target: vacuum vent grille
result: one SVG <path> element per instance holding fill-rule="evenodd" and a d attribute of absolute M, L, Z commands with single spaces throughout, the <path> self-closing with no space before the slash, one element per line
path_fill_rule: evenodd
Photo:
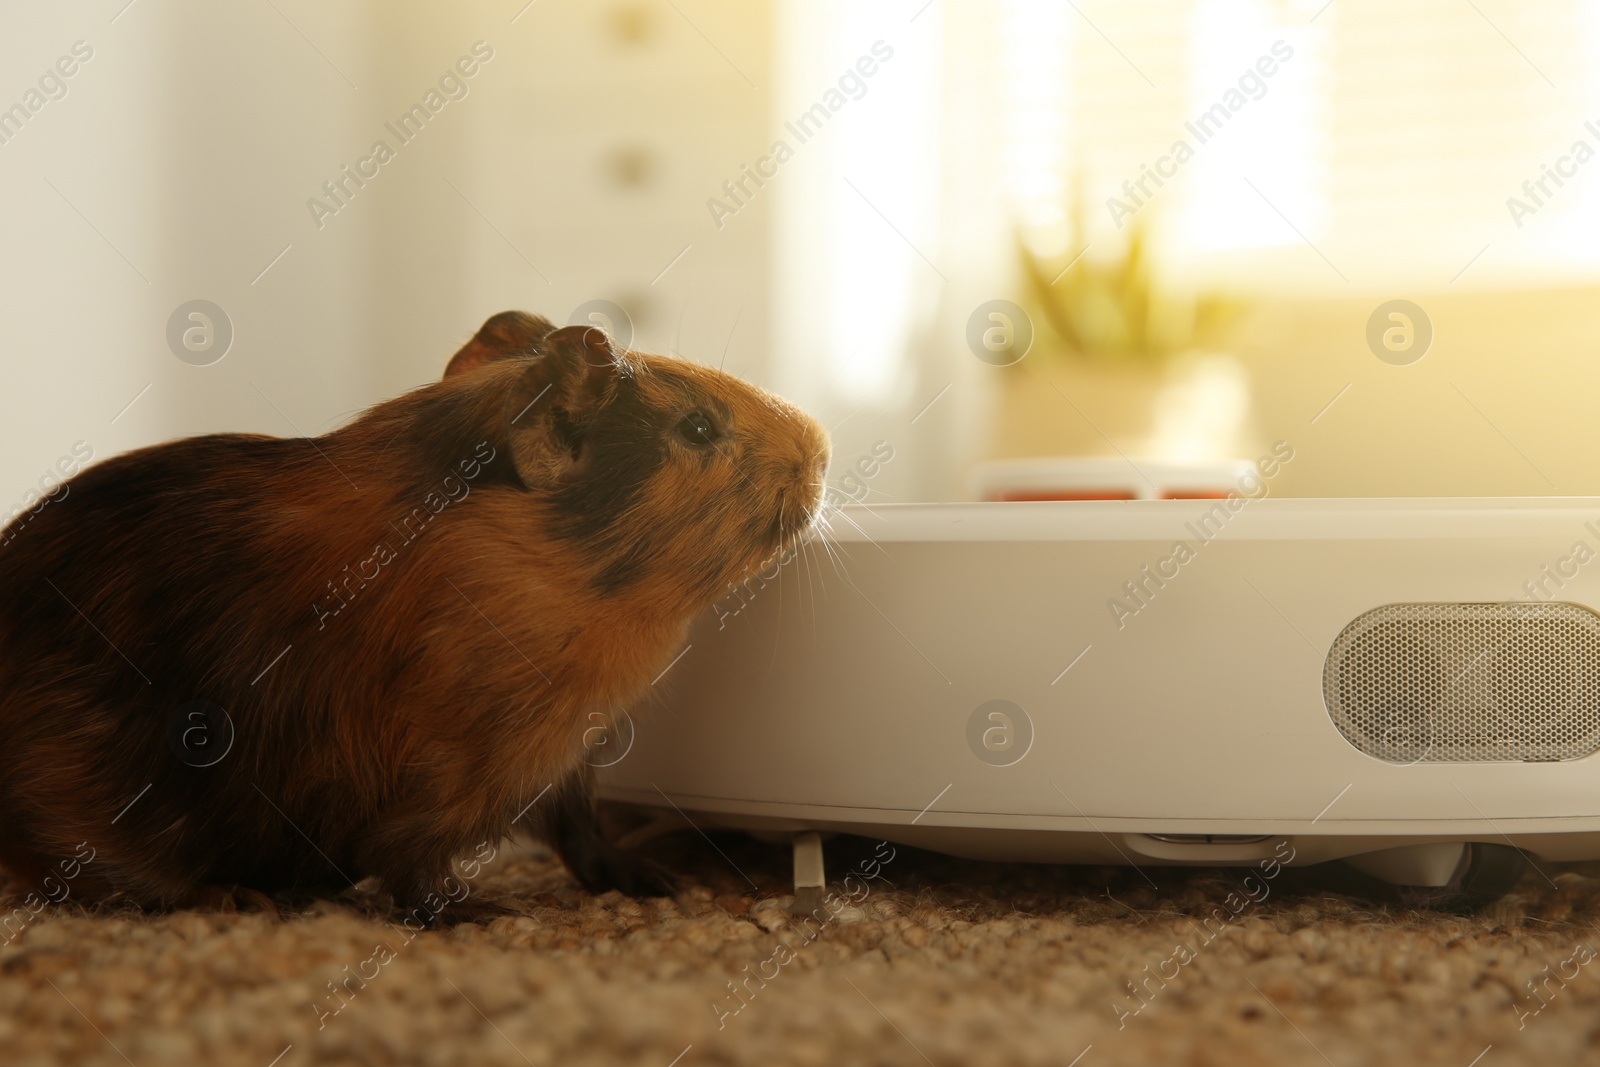
<path fill-rule="evenodd" d="M 1324 664 L 1324 696 L 1329 715 L 1346 740 L 1365 753 L 1395 763 L 1570 760 L 1600 751 L 1600 615 L 1574 603 L 1405 603 L 1382 606 L 1357 617 L 1337 637 Z"/>

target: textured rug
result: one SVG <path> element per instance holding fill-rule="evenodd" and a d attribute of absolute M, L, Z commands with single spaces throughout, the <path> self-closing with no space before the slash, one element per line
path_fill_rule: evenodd
<path fill-rule="evenodd" d="M 527 914 L 415 934 L 369 894 L 287 908 L 281 921 L 261 912 L 84 912 L 69 901 L 34 915 L 0 947 L 0 1063 L 7 1065 L 512 1065 L 862 1064 L 867 1065 L 1284 1065 L 1439 1064 L 1451 1067 L 1600 1063 L 1600 879 L 1581 869 L 1531 870 L 1510 897 L 1473 916 L 1437 915 L 1356 897 L 1330 871 L 1285 869 L 1273 881 L 1242 884 L 1243 871 L 1016 867 L 966 862 L 848 837 L 828 842 L 834 908 L 805 923 L 790 915 L 788 849 L 743 837 L 689 833 L 656 840 L 645 849 L 683 874 L 684 890 L 672 901 L 586 896 L 539 846 L 506 847 L 470 882 L 470 893 L 517 903 Z"/>

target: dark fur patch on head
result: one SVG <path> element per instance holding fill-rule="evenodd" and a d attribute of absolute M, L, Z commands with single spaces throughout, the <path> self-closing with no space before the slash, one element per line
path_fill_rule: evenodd
<path fill-rule="evenodd" d="M 615 397 L 589 423 L 570 430 L 583 457 L 582 474 L 553 494 L 552 501 L 556 510 L 554 533 L 608 559 L 597 584 L 602 592 L 614 592 L 636 579 L 652 563 L 647 546 L 662 531 L 627 521 L 652 479 L 667 460 L 667 446 L 662 436 L 671 414 L 653 410 L 644 403 L 634 378 L 620 379 Z"/>
<path fill-rule="evenodd" d="M 715 370 L 661 357 L 630 352 L 635 372 L 580 424 L 582 454 L 569 481 L 554 489 L 552 533 L 579 546 L 596 563 L 592 587 L 605 596 L 653 589 L 664 596 L 709 602 L 733 581 L 799 534 L 814 507 L 828 448 L 821 428 L 792 408 Z M 697 411 L 713 423 L 714 439 L 700 442 L 681 432 L 680 423 Z"/>

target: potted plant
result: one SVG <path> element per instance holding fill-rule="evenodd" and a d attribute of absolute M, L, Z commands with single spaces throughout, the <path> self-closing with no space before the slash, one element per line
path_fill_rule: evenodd
<path fill-rule="evenodd" d="M 1125 241 L 1113 255 L 1096 255 L 1093 245 L 1073 255 L 1041 256 L 1018 236 L 1023 308 L 1034 323 L 1034 343 L 1026 359 L 1000 369 L 999 410 L 993 422 L 990 457 L 1113 457 L 1123 469 L 1141 464 L 1196 465 L 1218 472 L 1230 469 L 1227 462 L 1251 454 L 1249 380 L 1240 361 L 1220 349 L 1247 306 L 1225 293 L 1197 291 L 1165 278 L 1158 268 L 1147 213 L 1129 221 Z M 1085 234 L 1081 210 L 1074 212 L 1074 232 Z M 1145 490 L 1133 495 L 1149 495 L 1147 480 L 1128 470 Z M 992 466 L 979 481 L 996 474 Z"/>

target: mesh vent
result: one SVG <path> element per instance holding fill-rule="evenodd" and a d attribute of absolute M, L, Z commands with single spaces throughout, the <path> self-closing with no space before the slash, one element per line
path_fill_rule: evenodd
<path fill-rule="evenodd" d="M 1323 684 L 1328 713 L 1344 737 L 1363 752 L 1390 762 L 1554 761 L 1581 758 L 1600 750 L 1600 615 L 1573 603 L 1408 603 L 1383 606 L 1360 615 L 1339 634 L 1326 659 Z"/>

